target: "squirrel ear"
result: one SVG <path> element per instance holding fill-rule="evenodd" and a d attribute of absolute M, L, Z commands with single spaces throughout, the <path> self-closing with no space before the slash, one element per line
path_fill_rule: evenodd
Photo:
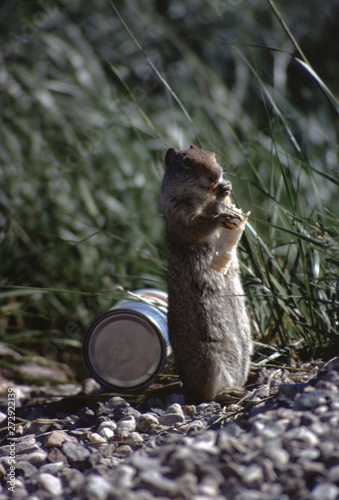
<path fill-rule="evenodd" d="M 176 149 L 172 148 L 169 148 L 166 153 L 165 158 L 165 165 L 167 166 L 171 161 L 176 152 L 177 152 Z"/>
<path fill-rule="evenodd" d="M 190 145 L 190 149 L 200 149 L 195 145 Z"/>

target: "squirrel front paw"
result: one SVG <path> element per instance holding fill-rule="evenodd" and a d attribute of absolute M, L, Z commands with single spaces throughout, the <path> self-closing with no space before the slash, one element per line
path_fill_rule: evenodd
<path fill-rule="evenodd" d="M 216 195 L 217 199 L 222 199 L 230 195 L 232 188 L 231 182 L 229 181 L 223 181 L 219 183 L 214 190 L 214 194 Z"/>
<path fill-rule="evenodd" d="M 236 220 L 241 220 L 240 216 L 233 212 L 225 212 L 218 215 L 218 219 L 222 227 L 225 227 L 229 229 L 233 229 L 234 225 L 236 228 L 237 224 Z"/>

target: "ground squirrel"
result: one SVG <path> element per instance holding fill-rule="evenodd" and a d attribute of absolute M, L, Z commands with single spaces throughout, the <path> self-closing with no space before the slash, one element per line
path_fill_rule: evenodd
<path fill-rule="evenodd" d="M 210 401 L 226 388 L 244 385 L 248 374 L 252 346 L 249 322 L 245 302 L 244 294 L 240 280 L 236 252 L 225 276 L 209 267 L 212 259 L 221 227 L 228 227 L 230 231 L 237 223 L 239 216 L 220 203 L 231 194 L 231 182 L 222 180 L 222 171 L 213 153 L 192 146 L 188 151 L 176 151 L 173 147 L 168 150 L 165 157 L 165 170 L 161 191 L 161 206 L 166 222 L 166 235 L 168 270 L 168 288 L 169 300 L 168 321 L 169 335 L 177 368 L 183 383 L 187 399 L 193 402 Z"/>

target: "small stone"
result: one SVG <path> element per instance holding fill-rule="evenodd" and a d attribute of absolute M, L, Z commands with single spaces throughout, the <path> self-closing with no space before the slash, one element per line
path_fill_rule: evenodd
<path fill-rule="evenodd" d="M 71 464 L 76 466 L 83 463 L 88 459 L 90 455 L 90 451 L 83 445 L 79 443 L 75 443 L 67 441 L 62 444 L 62 451 L 65 455 Z"/>
<path fill-rule="evenodd" d="M 159 421 L 157 417 L 154 415 L 150 413 L 145 413 L 138 418 L 136 422 L 136 427 L 137 431 L 144 433 L 151 434 L 157 432 L 157 426 L 159 425 Z"/>
<path fill-rule="evenodd" d="M 76 439 L 70 436 L 68 436 L 66 432 L 62 430 L 55 430 L 50 433 L 46 436 L 45 437 L 43 441 L 43 445 L 47 448 L 56 447 L 61 447 L 62 444 L 66 441 L 75 441 Z"/>
<path fill-rule="evenodd" d="M 92 394 L 97 391 L 100 390 L 101 386 L 95 380 L 91 378 L 87 378 L 82 382 L 81 389 L 81 393 L 85 394 L 87 395 Z"/>
<path fill-rule="evenodd" d="M 16 461 L 15 467 L 17 476 L 22 475 L 26 478 L 30 477 L 31 476 L 37 472 L 37 467 L 25 460 L 21 460 L 17 462 Z"/>
<path fill-rule="evenodd" d="M 111 457 L 113 453 L 114 453 L 118 446 L 118 444 L 114 442 L 109 442 L 111 443 L 108 443 L 104 446 L 100 448 L 100 455 L 105 458 L 110 457 Z"/>
<path fill-rule="evenodd" d="M 320 455 L 320 450 L 316 448 L 307 448 L 303 447 L 294 452 L 294 454 L 300 458 L 307 460 L 316 460 Z"/>
<path fill-rule="evenodd" d="M 134 417 L 132 416 L 127 416 L 129 417 L 125 417 L 117 422 L 117 428 L 122 430 L 126 430 L 129 432 L 131 432 L 135 430 L 136 426 L 136 422 Z"/>
<path fill-rule="evenodd" d="M 179 423 L 183 423 L 185 422 L 185 418 L 182 407 L 180 404 L 176 403 L 169 405 L 168 407 L 164 415 L 163 415 L 159 417 L 159 421 L 160 425 L 171 426 L 175 425 Z"/>
<path fill-rule="evenodd" d="M 66 457 L 62 452 L 60 448 L 56 447 L 52 447 L 54 448 L 51 448 L 48 454 L 48 461 L 52 463 L 56 462 L 60 462 L 60 461 L 64 463 L 64 467 L 65 465 L 67 466 L 69 465 L 68 461 Z"/>
<path fill-rule="evenodd" d="M 97 431 L 100 435 L 102 429 L 106 428 L 110 429 L 114 431 L 117 427 L 117 425 L 115 421 L 111 420 L 106 420 L 106 419 L 100 423 L 97 427 Z"/>
<path fill-rule="evenodd" d="M 291 429 L 285 433 L 284 438 L 285 441 L 292 440 L 296 440 L 301 442 L 305 445 L 310 447 L 315 446 L 319 443 L 319 438 L 310 430 L 307 427 L 301 426 L 296 428 Z"/>
<path fill-rule="evenodd" d="M 319 421 L 315 421 L 311 426 L 310 424 L 309 429 L 313 432 L 319 437 L 326 436 L 328 433 L 328 425 L 323 423 Z"/>
<path fill-rule="evenodd" d="M 328 479 L 333 483 L 339 483 L 339 465 L 334 465 L 336 466 L 331 467 L 328 472 Z"/>
<path fill-rule="evenodd" d="M 185 406 L 183 410 L 185 416 L 191 417 L 195 415 L 196 411 L 196 406 L 194 405 L 185 405 Z"/>
<path fill-rule="evenodd" d="M 332 414 L 328 416 L 328 423 L 332 428 L 337 429 L 339 428 L 339 415 L 336 411 L 337 414 L 334 415 Z"/>
<path fill-rule="evenodd" d="M 111 398 L 106 402 L 106 406 L 109 408 L 126 407 L 130 406 L 130 405 L 126 400 L 121 397 L 117 396 L 115 396 Z"/>
<path fill-rule="evenodd" d="M 120 488 L 131 489 L 133 485 L 133 478 L 134 478 L 136 474 L 136 470 L 132 467 L 129 465 L 125 464 L 121 464 L 115 469 L 113 473 L 112 480 L 113 483 L 116 488 Z"/>
<path fill-rule="evenodd" d="M 99 431 L 100 436 L 104 438 L 106 442 L 107 441 L 108 441 L 114 437 L 114 430 L 108 427 L 103 427 L 102 429 L 101 427 L 100 433 Z"/>
<path fill-rule="evenodd" d="M 253 488 L 259 488 L 261 484 L 263 481 L 263 472 L 261 467 L 255 464 L 253 464 L 246 468 L 245 472 L 243 476 L 243 481 L 246 486 Z"/>
<path fill-rule="evenodd" d="M 260 463 L 263 469 L 263 473 L 265 481 L 265 482 L 272 483 L 276 481 L 277 479 L 277 475 L 275 471 L 272 463 L 271 460 L 267 459 L 268 458 L 265 458 L 261 459 Z"/>
<path fill-rule="evenodd" d="M 199 420 L 188 423 L 186 429 L 186 434 L 189 435 L 193 435 L 201 431 L 206 428 L 206 425 L 201 421 Z"/>
<path fill-rule="evenodd" d="M 290 458 L 289 454 L 286 450 L 282 448 L 280 440 L 271 440 L 265 443 L 263 450 L 264 455 L 269 458 L 277 469 L 283 468 L 288 463 Z"/>
<path fill-rule="evenodd" d="M 206 451 L 207 452 L 211 454 L 215 454 L 219 453 L 219 449 L 215 445 L 217 436 L 215 432 L 211 430 L 209 430 L 197 435 L 193 440 L 191 444 L 191 449 L 195 451 L 196 450 Z"/>
<path fill-rule="evenodd" d="M 128 435 L 128 436 L 124 441 L 124 443 L 134 447 L 140 447 L 143 443 L 144 441 L 142 436 L 137 432 L 133 432 Z"/>
<path fill-rule="evenodd" d="M 94 500 L 106 500 L 111 491 L 113 493 L 113 488 L 108 480 L 98 475 L 91 474 L 87 479 L 85 484 L 84 489 L 86 493 L 86 498 L 90 498 Z"/>
<path fill-rule="evenodd" d="M 103 444 L 107 443 L 106 439 L 104 437 L 97 433 L 90 433 L 88 437 L 88 438 L 91 443 L 98 444 Z"/>
<path fill-rule="evenodd" d="M 177 403 L 173 403 L 175 404 L 172 404 L 167 408 L 165 413 L 168 414 L 174 414 L 183 415 L 183 409 L 181 405 Z"/>
<path fill-rule="evenodd" d="M 62 483 L 60 479 L 61 478 L 56 477 L 51 474 L 47 473 L 42 473 L 39 477 L 38 483 L 40 487 L 47 491 L 49 493 L 53 496 L 58 496 L 62 494 L 63 492 Z"/>
<path fill-rule="evenodd" d="M 199 461 L 200 456 L 197 455 L 197 454 L 192 457 L 192 450 L 188 447 L 182 446 L 173 451 L 171 451 L 166 461 L 165 461 L 171 468 L 172 473 L 175 477 L 179 477 L 184 473 L 192 473 L 196 470 L 197 460 Z"/>
<path fill-rule="evenodd" d="M 287 426 L 287 422 L 284 420 L 280 420 L 276 421 L 270 422 L 265 425 L 264 426 L 260 433 L 260 436 L 265 439 L 273 439 L 278 437 L 282 435 L 285 431 Z"/>
<path fill-rule="evenodd" d="M 328 482 L 326 482 L 318 485 L 312 490 L 310 499 L 315 500 L 336 500 L 338 497 L 339 490 L 337 486 Z"/>
<path fill-rule="evenodd" d="M 140 482 L 140 486 L 145 487 L 153 493 L 157 495 L 161 495 L 174 496 L 178 494 L 178 486 L 176 482 L 161 475 L 159 471 L 155 470 L 149 470 L 141 473 L 139 477 Z"/>
<path fill-rule="evenodd" d="M 117 438 L 120 439 L 125 439 L 131 432 L 135 431 L 136 427 L 136 422 L 134 417 L 132 416 L 128 416 L 118 421 L 117 425 L 116 434 Z"/>
<path fill-rule="evenodd" d="M 203 411 L 210 406 L 209 403 L 202 403 L 197 406 L 196 405 L 196 410 L 198 413 L 202 411 Z"/>
<path fill-rule="evenodd" d="M 23 436 L 16 439 L 12 439 L 15 443 L 15 451 L 16 455 L 27 453 L 38 450 L 40 448 L 36 440 L 34 435 L 25 435 L 27 436 Z M 9 446 L 5 446 L 1 449 L 5 450 L 8 449 L 8 453 L 4 452 L 6 453 L 8 457 L 9 450 Z"/>
<path fill-rule="evenodd" d="M 169 426 L 173 426 L 177 424 L 184 423 L 185 419 L 184 415 L 182 414 L 172 413 L 167 414 L 167 413 L 159 417 L 159 423 L 160 425 Z"/>
<path fill-rule="evenodd" d="M 48 456 L 46 452 L 42 450 L 40 451 L 36 451 L 32 452 L 27 455 L 26 456 L 26 460 L 33 464 L 34 465 L 39 467 L 40 466 L 45 463 L 46 463 L 47 457 Z"/>
<path fill-rule="evenodd" d="M 114 412 L 114 418 L 116 421 L 129 417 L 134 417 L 134 419 L 140 418 L 141 412 L 131 406 L 127 407 L 121 408 L 117 408 Z"/>
<path fill-rule="evenodd" d="M 188 498 L 193 498 L 193 494 L 196 490 L 196 486 L 198 482 L 198 478 L 195 473 L 189 472 L 183 472 L 180 476 L 176 478 L 176 480 L 178 487 L 179 491 L 183 491 L 188 493 L 189 494 Z"/>
<path fill-rule="evenodd" d="M 114 453 L 117 457 L 122 458 L 124 458 L 130 455 L 133 451 L 130 445 L 122 445 L 118 447 Z"/>
<path fill-rule="evenodd" d="M 198 498 L 201 500 L 206 499 L 216 498 L 218 494 L 219 488 L 214 484 L 204 484 L 203 482 L 198 485 L 197 489 L 197 493 L 194 498 Z"/>
<path fill-rule="evenodd" d="M 313 478 L 315 476 L 326 476 L 326 470 L 324 464 L 320 462 L 310 461 L 306 460 L 302 460 L 302 466 L 303 472 L 305 477 L 309 478 L 309 477 Z"/>
<path fill-rule="evenodd" d="M 85 482 L 85 476 L 79 471 L 75 469 L 67 468 L 62 471 L 61 471 L 60 475 L 62 479 L 68 490 L 69 490 L 73 493 L 77 493 L 81 491 Z"/>
<path fill-rule="evenodd" d="M 329 407 L 327 405 L 323 404 L 321 404 L 314 409 L 314 413 L 319 416 L 327 416 L 327 414 L 329 411 Z"/>
<path fill-rule="evenodd" d="M 63 461 L 58 461 L 60 462 L 56 462 L 47 464 L 41 466 L 39 470 L 40 473 L 44 473 L 55 474 L 64 468 L 65 465 Z"/>

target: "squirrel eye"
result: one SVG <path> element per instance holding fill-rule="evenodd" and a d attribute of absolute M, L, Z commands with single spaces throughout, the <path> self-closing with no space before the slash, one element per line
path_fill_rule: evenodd
<path fill-rule="evenodd" d="M 183 161 L 184 166 L 189 168 L 190 167 L 194 166 L 193 165 L 193 164 L 192 160 L 186 157 Z"/>

